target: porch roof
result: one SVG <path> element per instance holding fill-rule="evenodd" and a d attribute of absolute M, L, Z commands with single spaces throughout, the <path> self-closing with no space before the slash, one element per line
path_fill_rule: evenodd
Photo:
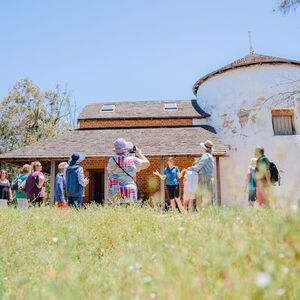
<path fill-rule="evenodd" d="M 226 148 L 217 135 L 203 128 L 194 126 L 195 127 L 177 127 L 155 128 L 98 129 L 86 130 L 76 130 L 26 146 L 16 150 L 6 153 L 0 155 L 0 160 L 7 161 L 36 158 L 39 159 L 64 158 L 69 157 L 72 152 L 80 152 L 85 153 L 86 157 L 106 157 L 113 155 L 113 141 L 118 138 L 122 137 L 136 145 L 142 149 L 144 155 L 153 156 L 182 155 L 198 155 L 200 150 L 199 143 L 209 139 L 214 143 L 214 156 L 226 156 Z"/>

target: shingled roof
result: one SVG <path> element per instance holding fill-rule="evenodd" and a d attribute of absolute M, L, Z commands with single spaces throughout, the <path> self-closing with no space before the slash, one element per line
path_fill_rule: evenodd
<path fill-rule="evenodd" d="M 197 104 L 196 100 L 154 100 L 150 101 L 142 101 L 120 102 L 116 102 L 112 101 L 108 102 L 87 104 L 79 115 L 78 120 L 89 119 L 143 119 L 170 118 L 204 118 L 209 116 L 209 114 L 205 113 Z M 109 111 L 101 111 L 102 105 L 115 105 L 115 109 L 113 112 Z M 176 103 L 178 109 L 166 110 L 164 108 L 165 103 Z"/>
<path fill-rule="evenodd" d="M 199 155 L 199 144 L 209 138 L 214 143 L 215 155 L 220 156 L 226 155 L 226 148 L 217 135 L 200 127 L 173 127 L 175 128 L 119 129 L 87 130 L 74 130 L 54 138 L 50 138 L 5 154 L 0 154 L 0 160 L 24 159 L 35 158 L 41 159 L 46 158 L 64 158 L 69 157 L 70 153 L 74 151 L 84 152 L 87 157 L 106 157 L 113 154 L 112 147 L 113 142 L 116 138 L 121 137 L 131 141 L 136 145 L 141 148 L 144 154 L 154 156 L 179 155 Z"/>
<path fill-rule="evenodd" d="M 241 58 L 227 65 L 208 74 L 201 78 L 194 84 L 193 88 L 193 92 L 196 96 L 199 87 L 201 84 L 210 78 L 214 76 L 236 68 L 247 67 L 255 65 L 270 64 L 289 64 L 296 65 L 300 66 L 300 61 L 286 59 L 272 56 L 263 55 L 255 53 L 252 53 Z"/>

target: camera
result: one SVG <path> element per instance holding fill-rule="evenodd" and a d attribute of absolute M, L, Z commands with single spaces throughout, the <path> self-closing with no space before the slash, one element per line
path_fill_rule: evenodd
<path fill-rule="evenodd" d="M 132 146 L 134 147 L 128 152 L 131 153 L 135 153 L 136 151 L 136 146 Z"/>

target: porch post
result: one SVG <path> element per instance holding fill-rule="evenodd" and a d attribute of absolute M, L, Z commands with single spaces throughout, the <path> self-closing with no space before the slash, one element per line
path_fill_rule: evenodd
<path fill-rule="evenodd" d="M 216 160 L 216 168 L 217 184 L 217 202 L 218 206 L 221 206 L 221 184 L 220 167 L 220 163 L 219 159 L 220 159 L 217 155 Z"/>
<path fill-rule="evenodd" d="M 108 188 L 107 190 L 108 182 L 108 177 L 107 166 L 108 162 L 106 162 L 104 166 L 104 204 L 106 204 L 108 200 Z"/>
<path fill-rule="evenodd" d="M 164 180 L 160 180 L 160 189 L 161 205 L 161 210 L 164 211 L 165 209 L 165 184 Z M 164 164 L 163 157 L 161 157 L 160 162 L 160 173 L 163 174 L 164 172 Z"/>
<path fill-rule="evenodd" d="M 54 204 L 54 198 L 55 182 L 55 162 L 56 161 L 52 160 L 50 162 L 50 203 L 53 204 Z"/>

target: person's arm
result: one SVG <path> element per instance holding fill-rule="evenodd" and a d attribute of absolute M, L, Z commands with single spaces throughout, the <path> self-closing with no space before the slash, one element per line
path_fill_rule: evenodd
<path fill-rule="evenodd" d="M 204 154 L 201 158 L 197 163 L 190 167 L 190 169 L 196 171 L 198 174 L 200 170 L 208 163 L 209 159 L 209 157 L 208 156 Z"/>
<path fill-rule="evenodd" d="M 250 179 L 250 174 L 248 171 L 248 174 L 247 174 L 245 183 L 244 192 L 247 192 Z"/>
<path fill-rule="evenodd" d="M 271 185 L 271 174 L 269 169 L 267 169 L 265 173 L 265 177 L 267 182 L 267 185 Z"/>
<path fill-rule="evenodd" d="M 81 167 L 79 167 L 78 172 L 78 180 L 79 184 L 83 187 L 87 186 L 89 182 L 89 179 L 88 178 L 84 176 L 83 168 Z"/>
<path fill-rule="evenodd" d="M 185 168 L 180 171 L 182 172 L 178 172 L 177 175 L 178 179 L 181 179 L 183 175 L 186 170 Z"/>
<path fill-rule="evenodd" d="M 9 187 L 9 200 L 12 201 L 13 199 L 13 195 L 10 183 L 8 181 Z"/>
<path fill-rule="evenodd" d="M 152 173 L 157 176 L 162 180 L 164 181 L 165 180 L 167 176 L 165 174 L 163 175 L 158 172 L 158 171 L 156 171 Z"/>
<path fill-rule="evenodd" d="M 150 163 L 148 159 L 143 155 L 141 150 L 137 147 L 136 148 L 136 153 L 135 151 L 136 157 L 140 159 L 142 163 L 140 167 L 139 165 L 139 170 L 136 171 L 138 171 L 142 169 L 147 169 L 150 165 Z"/>
<path fill-rule="evenodd" d="M 45 182 L 45 178 L 44 175 L 42 175 L 38 176 L 38 178 L 37 186 L 40 190 L 42 188 Z"/>

